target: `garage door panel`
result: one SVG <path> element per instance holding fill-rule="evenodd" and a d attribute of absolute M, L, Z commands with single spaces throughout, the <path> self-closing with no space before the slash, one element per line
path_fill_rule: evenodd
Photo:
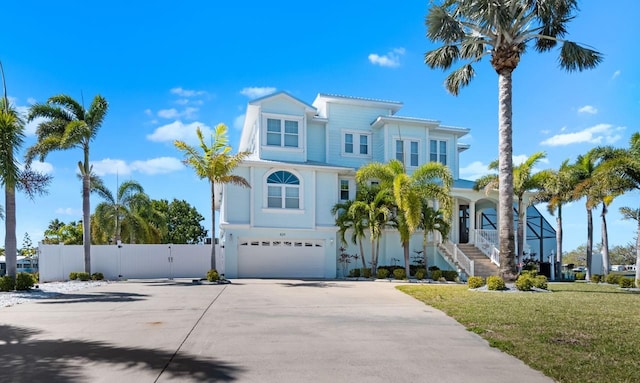
<path fill-rule="evenodd" d="M 253 240 L 239 240 L 238 259 L 238 271 L 239 277 L 278 278 L 324 278 L 324 249 L 322 241 L 314 240 Z"/>

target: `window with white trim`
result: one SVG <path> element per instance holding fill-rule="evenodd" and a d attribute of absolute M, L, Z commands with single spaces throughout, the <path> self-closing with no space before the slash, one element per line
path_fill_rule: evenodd
<path fill-rule="evenodd" d="M 266 146 L 276 146 L 288 148 L 299 148 L 299 136 L 300 134 L 299 129 L 300 123 L 296 120 L 281 119 L 268 117 L 266 120 Z"/>
<path fill-rule="evenodd" d="M 447 141 L 441 140 L 430 140 L 430 162 L 439 162 L 443 164 L 443 165 L 447 165 Z"/>
<path fill-rule="evenodd" d="M 296 209 L 300 209 L 300 183 L 299 178 L 287 171 L 276 171 L 267 176 L 267 207 L 270 208 Z"/>
<path fill-rule="evenodd" d="M 407 159 L 405 157 L 405 153 L 408 153 L 408 166 L 415 167 L 419 166 L 419 142 L 410 140 L 396 140 L 396 154 L 395 158 L 405 164 Z"/>
<path fill-rule="evenodd" d="M 367 156 L 367 157 L 371 155 L 370 149 L 371 145 L 371 134 L 367 133 L 362 133 L 355 131 L 349 131 L 343 133 L 343 154 L 357 156 Z"/>
<path fill-rule="evenodd" d="M 349 181 L 347 180 L 340 180 L 340 200 L 344 201 L 349 200 Z"/>

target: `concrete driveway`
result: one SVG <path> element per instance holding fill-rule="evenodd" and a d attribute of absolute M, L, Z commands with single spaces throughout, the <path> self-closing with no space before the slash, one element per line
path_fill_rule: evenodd
<path fill-rule="evenodd" d="M 249 382 L 475 382 L 552 382 L 548 378 L 526 366 L 518 360 L 492 348 L 477 335 L 467 331 L 454 320 L 394 289 L 394 283 L 278 280 L 237 280 L 231 285 L 194 285 L 189 281 L 138 281 L 120 282 L 61 296 L 57 299 L 42 300 L 0 309 L 0 380 L 10 382 L 206 382 L 228 381 Z"/>

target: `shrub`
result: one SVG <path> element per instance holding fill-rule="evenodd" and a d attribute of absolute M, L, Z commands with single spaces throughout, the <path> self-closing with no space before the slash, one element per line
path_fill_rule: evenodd
<path fill-rule="evenodd" d="M 91 279 L 94 280 L 99 281 L 104 280 L 104 276 L 103 273 L 99 272 L 98 272 L 91 274 Z"/>
<path fill-rule="evenodd" d="M 77 275 L 77 279 L 79 279 L 81 281 L 88 281 L 91 279 L 91 275 L 87 272 L 78 272 Z"/>
<path fill-rule="evenodd" d="M 77 280 L 78 278 L 78 272 L 70 272 L 69 275 L 69 280 Z"/>
<path fill-rule="evenodd" d="M 455 281 L 458 276 L 458 272 L 455 270 L 445 270 L 443 271 L 442 272 L 442 276 L 444 277 L 446 281 Z"/>
<path fill-rule="evenodd" d="M 365 278 L 371 278 L 372 273 L 370 268 L 362 268 L 360 274 Z"/>
<path fill-rule="evenodd" d="M 404 269 L 400 268 L 393 270 L 393 272 L 394 278 L 398 280 L 403 280 L 407 278 L 406 273 Z"/>
<path fill-rule="evenodd" d="M 36 273 L 32 273 L 35 283 L 38 283 L 39 281 L 39 272 L 34 272 Z"/>
<path fill-rule="evenodd" d="M 619 279 L 619 286 L 622 288 L 633 288 L 635 283 L 635 279 L 633 278 L 623 277 Z"/>
<path fill-rule="evenodd" d="M 15 279 L 12 277 L 6 275 L 2 277 L 0 277 L 0 291 L 11 291 L 15 290 Z"/>
<path fill-rule="evenodd" d="M 431 271 L 431 279 L 435 280 L 433 281 L 438 281 L 443 276 L 442 271 L 438 269 L 439 270 L 435 270 Z"/>
<path fill-rule="evenodd" d="M 487 285 L 489 290 L 505 290 L 506 286 L 504 281 L 501 277 L 497 276 L 489 276 L 487 279 Z"/>
<path fill-rule="evenodd" d="M 383 279 L 388 278 L 389 274 L 389 270 L 384 268 L 381 268 L 377 270 L 377 278 L 379 279 Z"/>
<path fill-rule="evenodd" d="M 472 289 L 479 288 L 485 285 L 485 279 L 479 276 L 470 276 L 468 280 L 468 287 Z"/>
<path fill-rule="evenodd" d="M 434 271 L 439 270 L 441 269 L 437 266 L 431 266 L 427 269 L 430 271 Z"/>
<path fill-rule="evenodd" d="M 542 275 L 538 275 L 534 278 L 533 279 L 533 283 L 534 287 L 541 289 L 547 290 L 548 288 L 548 280 L 546 276 Z"/>
<path fill-rule="evenodd" d="M 600 283 L 602 280 L 602 275 L 598 274 L 593 274 L 592 276 L 591 274 L 590 281 L 593 283 Z"/>
<path fill-rule="evenodd" d="M 206 276 L 208 281 L 211 282 L 216 282 L 220 280 L 220 276 L 216 269 L 211 269 L 207 272 Z"/>
<path fill-rule="evenodd" d="M 360 277 L 360 269 L 358 268 L 356 269 L 351 269 L 349 272 L 349 277 L 353 277 L 358 278 Z"/>
<path fill-rule="evenodd" d="M 426 270 L 422 269 L 418 269 L 415 274 L 416 279 L 421 280 L 425 278 Z"/>
<path fill-rule="evenodd" d="M 605 279 L 606 283 L 611 284 L 619 284 L 620 280 L 624 277 L 622 275 L 618 274 L 611 273 L 607 275 Z"/>
<path fill-rule="evenodd" d="M 575 280 L 585 280 L 586 278 L 586 274 L 582 272 L 578 272 L 576 273 L 575 274 Z"/>
<path fill-rule="evenodd" d="M 36 282 L 32 274 L 24 272 L 21 272 L 17 274 L 15 284 L 15 289 L 18 290 L 28 290 L 32 288 Z"/>
<path fill-rule="evenodd" d="M 515 287 L 520 291 L 531 291 L 534 285 L 533 278 L 528 274 L 521 274 L 517 279 L 515 282 Z"/>

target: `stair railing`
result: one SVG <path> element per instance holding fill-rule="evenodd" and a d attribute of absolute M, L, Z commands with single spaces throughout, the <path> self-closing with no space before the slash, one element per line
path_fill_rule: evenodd
<path fill-rule="evenodd" d="M 498 232 L 495 230 L 490 230 L 476 229 L 476 247 L 491 260 L 492 263 L 499 266 L 500 264 L 500 254 L 498 248 Z"/>
<path fill-rule="evenodd" d="M 446 239 L 438 245 L 439 249 L 457 265 L 469 276 L 475 276 L 475 266 L 474 261 L 469 258 L 465 255 L 463 251 L 458 248 L 457 244 L 452 243 L 449 239 Z"/>

